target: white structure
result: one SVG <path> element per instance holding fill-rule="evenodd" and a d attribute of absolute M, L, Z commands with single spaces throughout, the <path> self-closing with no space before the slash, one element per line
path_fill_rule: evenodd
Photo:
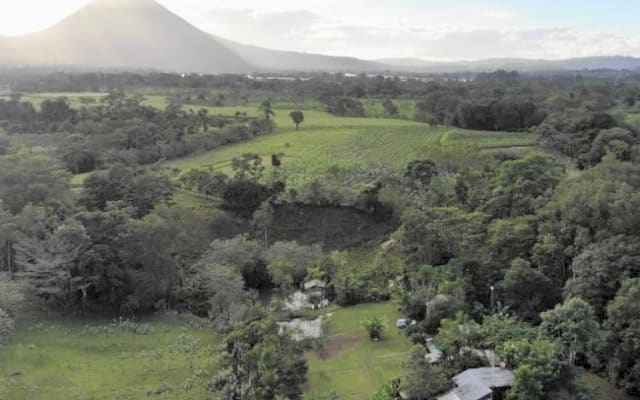
<path fill-rule="evenodd" d="M 313 320 L 309 320 L 295 319 L 288 322 L 279 322 L 278 324 L 281 333 L 286 332 L 290 332 L 294 340 L 299 341 L 320 338 L 323 334 L 323 323 L 333 315 L 331 313 Z"/>
<path fill-rule="evenodd" d="M 296 311 L 304 309 L 316 309 L 328 307 L 329 302 L 326 298 L 325 291 L 327 284 L 320 280 L 311 280 L 303 284 L 303 290 L 294 293 L 285 299 L 284 304 L 285 309 L 292 311 Z"/>

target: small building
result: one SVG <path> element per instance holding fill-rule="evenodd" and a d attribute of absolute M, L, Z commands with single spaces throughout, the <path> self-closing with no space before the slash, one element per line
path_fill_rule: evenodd
<path fill-rule="evenodd" d="M 497 368 L 486 367 L 482 368 L 469 369 L 457 375 L 453 378 L 456 388 L 438 397 L 438 400 L 487 400 L 491 399 L 493 394 L 502 394 L 514 384 L 515 378 L 513 371 L 502 368 Z"/>
<path fill-rule="evenodd" d="M 425 360 L 431 364 L 437 363 L 443 358 L 443 353 L 437 345 L 433 338 L 426 339 L 426 347 L 428 351 L 425 355 Z"/>

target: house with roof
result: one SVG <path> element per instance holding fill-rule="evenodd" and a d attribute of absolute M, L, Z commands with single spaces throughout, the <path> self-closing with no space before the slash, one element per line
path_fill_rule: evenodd
<path fill-rule="evenodd" d="M 482 367 L 482 368 L 469 369 L 457 375 L 453 379 L 456 387 L 450 391 L 438 397 L 438 400 L 484 400 L 504 398 L 504 393 L 515 383 L 515 377 L 513 371 L 503 368 Z"/>

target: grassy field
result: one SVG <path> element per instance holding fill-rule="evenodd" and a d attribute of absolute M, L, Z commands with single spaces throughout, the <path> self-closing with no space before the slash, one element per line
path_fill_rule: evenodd
<path fill-rule="evenodd" d="M 203 399 L 208 395 L 206 385 L 215 369 L 218 338 L 209 330 L 189 328 L 177 322 L 156 322 L 150 324 L 154 332 L 144 335 L 118 330 L 107 334 L 90 331 L 80 322 L 54 322 L 19 328 L 6 347 L 0 347 L 0 400 L 64 400 L 81 399 L 108 400 L 119 399 L 123 400 L 147 398 L 149 394 L 158 399 Z"/>
<path fill-rule="evenodd" d="M 28 324 L 23 323 L 5 346 L 0 346 L 0 400 L 114 400 L 135 400 L 143 398 L 196 400 L 208 398 L 207 384 L 216 371 L 219 337 L 209 329 L 191 327 L 183 321 L 166 319 L 147 323 L 152 330 L 145 335 L 117 327 L 107 331 L 108 322 L 59 321 Z M 308 354 L 310 373 L 309 391 L 333 389 L 341 393 L 341 399 L 367 399 L 377 386 L 402 374 L 402 367 L 409 349 L 409 342 L 393 328 L 389 328 L 387 337 L 379 343 L 370 342 L 359 322 L 369 314 L 386 315 L 391 327 L 398 316 L 392 303 L 382 303 L 337 309 L 332 319 L 326 345 L 329 354 L 324 359 L 316 351 Z"/>
<path fill-rule="evenodd" d="M 274 119 L 278 127 L 276 133 L 166 163 L 168 167 L 186 171 L 192 168 L 211 167 L 219 171 L 230 172 L 231 158 L 247 153 L 257 153 L 267 161 L 272 154 L 282 154 L 284 163 L 281 170 L 287 178 L 288 186 L 294 188 L 319 178 L 330 172 L 346 170 L 356 165 L 383 164 L 388 167 L 399 169 L 404 168 L 409 161 L 429 157 L 442 164 L 462 160 L 468 161 L 486 156 L 492 151 L 507 149 L 522 151 L 535 145 L 536 136 L 522 133 L 469 131 L 455 128 L 433 127 L 407 120 L 381 118 L 384 113 L 380 100 L 364 100 L 367 118 L 351 118 L 337 117 L 320 110 L 322 106 L 318 102 L 308 101 L 300 104 L 276 102 Z M 105 93 L 41 93 L 24 96 L 25 100 L 33 102 L 37 108 L 44 99 L 64 96 L 68 98 L 74 108 L 82 107 L 84 99 L 91 98 L 97 103 Z M 254 105 L 235 107 L 203 107 L 195 105 L 184 105 L 185 109 L 207 108 L 211 115 L 232 115 L 239 111 L 254 116 L 259 115 L 258 107 Z M 145 93 L 145 104 L 163 109 L 168 102 L 165 95 Z M 401 114 L 412 118 L 415 112 L 414 101 L 397 99 L 396 104 Z M 304 109 L 305 119 L 299 130 L 295 129 L 288 114 L 295 109 Z M 77 186 L 83 182 L 85 175 L 75 176 L 72 183 Z"/>
<path fill-rule="evenodd" d="M 313 351 L 309 356 L 309 392 L 335 390 L 341 399 L 350 400 L 367 400 L 383 384 L 402 375 L 404 371 L 403 366 L 406 361 L 411 346 L 407 338 L 395 328 L 395 320 L 400 317 L 393 302 L 376 304 L 367 304 L 341 309 L 335 312 L 329 323 L 329 331 L 325 343 L 325 355 Z M 369 315 L 385 316 L 390 324 L 383 341 L 378 342 L 370 341 L 360 322 Z"/>
<path fill-rule="evenodd" d="M 381 164 L 398 169 L 404 168 L 410 160 L 431 157 L 438 161 L 448 162 L 454 158 L 469 159 L 480 157 L 482 149 L 489 149 L 534 146 L 536 138 L 532 135 L 516 133 L 467 131 L 454 128 L 434 127 L 405 120 L 373 118 L 349 118 L 337 117 L 321 111 L 305 111 L 305 121 L 297 131 L 288 116 L 291 109 L 276 109 L 275 121 L 278 127 L 275 133 L 189 157 L 168 162 L 166 166 L 184 171 L 202 167 L 229 172 L 232 158 L 248 153 L 257 153 L 267 161 L 272 154 L 283 154 L 283 164 L 281 170 L 287 178 L 289 187 L 295 187 L 321 177 L 330 171 L 343 170 L 355 165 Z M 223 107 L 219 108 L 208 108 L 211 115 L 231 115 L 238 111 L 257 116 L 258 110 L 254 107 Z"/>

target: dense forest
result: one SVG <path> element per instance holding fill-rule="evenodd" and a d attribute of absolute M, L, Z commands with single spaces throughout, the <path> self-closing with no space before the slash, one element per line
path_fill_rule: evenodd
<path fill-rule="evenodd" d="M 406 360 L 406 374 L 381 386 L 374 399 L 433 399 L 450 389 L 452 376 L 487 362 L 468 349 L 493 349 L 515 374 L 515 384 L 504 396 L 519 400 L 591 399 L 579 371 L 595 373 L 633 396 L 640 396 L 640 112 L 640 76 L 626 73 L 533 75 L 501 71 L 469 77 L 392 77 L 333 74 L 305 75 L 290 79 L 258 79 L 254 77 L 116 73 L 36 74 L 5 72 L 0 79 L 12 92 L 0 100 L 0 338 L 11 340 L 16 323 L 23 315 L 69 315 L 79 318 L 120 317 L 135 321 L 167 309 L 203 318 L 224 339 L 217 373 L 206 388 L 223 399 L 335 399 L 335 392 L 305 393 L 308 366 L 303 354 L 315 343 L 299 342 L 279 333 L 278 322 L 291 316 L 281 304 L 308 281 L 324 282 L 327 300 L 342 307 L 393 300 L 405 318 L 416 322 L 403 331 L 413 346 Z M 366 165 L 346 171 L 343 179 L 327 177 L 292 187 L 286 179 L 286 157 L 237 153 L 228 166 L 172 170 L 165 162 L 277 134 L 278 103 L 293 109 L 291 126 L 306 126 L 305 112 L 319 111 L 340 117 L 364 118 L 372 101 L 383 109 L 382 119 L 416 120 L 426 130 L 452 127 L 477 131 L 507 131 L 536 136 L 537 145 L 523 150 L 514 146 L 497 149 L 477 158 L 463 152 L 447 163 L 423 157 L 398 168 Z M 331 243 L 290 230 L 321 215 L 353 226 L 325 232 Z M 446 357 L 438 364 L 426 363 L 427 339 L 435 336 Z M 347 254 L 355 248 L 373 250 L 371 259 L 354 267 Z M 386 323 L 373 318 L 365 324 L 373 339 L 382 339 Z M 210 107 L 255 107 L 256 113 L 215 114 Z M 64 92 L 69 94 L 33 102 L 34 93 Z M 151 106 L 144 97 L 162 93 L 167 104 Z M 208 209 L 183 204 L 187 195 L 207 204 Z M 104 96 L 83 95 L 73 102 L 72 93 L 102 92 Z M 328 220 L 313 227 L 317 232 L 334 225 Z M 366 232 L 352 227 L 366 220 Z"/>

